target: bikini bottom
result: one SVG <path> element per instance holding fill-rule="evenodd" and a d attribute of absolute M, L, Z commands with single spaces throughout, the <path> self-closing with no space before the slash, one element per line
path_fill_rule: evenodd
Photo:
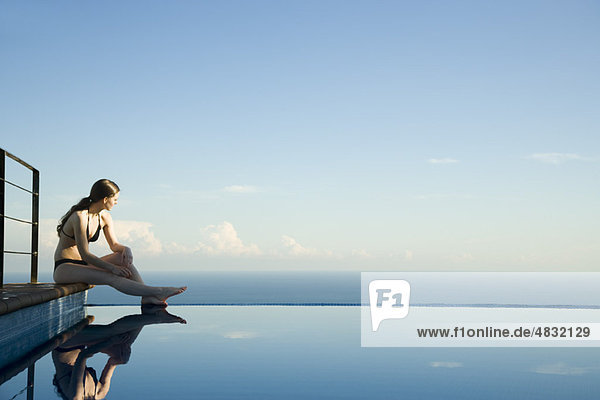
<path fill-rule="evenodd" d="M 67 263 L 72 263 L 82 265 L 89 265 L 88 263 L 82 260 L 70 259 L 62 259 L 55 261 L 54 271 L 60 264 Z"/>

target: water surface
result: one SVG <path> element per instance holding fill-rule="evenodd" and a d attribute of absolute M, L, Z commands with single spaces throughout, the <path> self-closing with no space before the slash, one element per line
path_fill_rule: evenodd
<path fill-rule="evenodd" d="M 158 324 L 144 327 L 131 346 L 131 356 L 126 364 L 117 366 L 112 381 L 108 398 L 119 399 L 135 398 L 154 399 L 273 399 L 290 398 L 361 399 L 379 396 L 388 398 L 451 399 L 504 399 L 508 398 L 539 399 L 595 399 L 600 393 L 599 349 L 543 348 L 361 348 L 360 343 L 360 307 L 205 306 L 170 306 L 169 311 L 186 319 L 188 324 Z M 55 372 L 51 357 L 47 355 L 35 364 L 35 399 L 57 399 L 51 380 Z M 88 313 L 95 316 L 94 325 L 106 325 L 124 316 L 140 314 L 140 307 L 128 306 L 88 307 Z M 26 377 L 24 372 L 0 387 L 0 398 L 9 399 L 25 387 Z M 99 353 L 87 362 L 100 373 L 109 356 Z"/>

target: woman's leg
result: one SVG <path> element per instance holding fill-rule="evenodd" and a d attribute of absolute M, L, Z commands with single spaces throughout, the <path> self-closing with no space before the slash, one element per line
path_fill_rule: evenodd
<path fill-rule="evenodd" d="M 121 257 L 122 257 L 121 253 L 115 252 L 104 256 L 100 258 L 105 261 L 115 265 L 122 266 Z M 132 275 L 130 279 L 140 283 L 144 283 L 142 278 L 138 271 L 133 264 L 126 268 L 128 268 L 131 271 Z"/>
<path fill-rule="evenodd" d="M 101 259 L 112 264 L 122 266 L 122 253 L 115 252 L 101 257 Z M 144 282 L 141 276 L 138 271 L 132 263 L 128 268 L 131 273 L 131 277 L 127 279 L 129 279 L 144 284 Z M 154 296 L 143 296 L 141 302 L 143 304 L 148 304 L 163 305 L 166 303 L 160 300 Z"/>
<path fill-rule="evenodd" d="M 187 288 L 183 287 L 179 288 L 173 287 L 158 287 L 148 286 L 142 283 L 129 279 L 115 275 L 91 265 L 83 265 L 68 263 L 62 263 L 54 272 L 54 280 L 58 283 L 70 283 L 81 282 L 98 285 L 108 285 L 126 294 L 138 296 L 152 296 L 162 301 L 171 296 L 182 293 Z"/>

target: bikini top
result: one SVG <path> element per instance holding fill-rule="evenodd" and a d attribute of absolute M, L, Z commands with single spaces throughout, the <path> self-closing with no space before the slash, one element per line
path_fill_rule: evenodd
<path fill-rule="evenodd" d="M 98 213 L 98 226 L 97 230 L 92 238 L 89 238 L 89 213 L 88 216 L 88 221 L 86 231 L 86 237 L 88 238 L 88 242 L 93 242 L 97 241 L 100 235 L 101 225 L 100 217 L 100 213 Z M 62 233 L 66 236 L 75 240 L 74 236 L 67 235 L 61 227 L 61 229 Z"/>

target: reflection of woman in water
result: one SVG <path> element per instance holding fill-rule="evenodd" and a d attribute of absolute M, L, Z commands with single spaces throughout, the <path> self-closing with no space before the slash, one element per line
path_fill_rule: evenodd
<path fill-rule="evenodd" d="M 63 399 L 77 400 L 90 399 L 104 399 L 109 391 L 113 373 L 117 365 L 128 363 L 131 353 L 131 346 L 145 325 L 176 322 L 187 323 L 184 319 L 170 314 L 163 308 L 155 306 L 151 309 L 143 308 L 143 314 L 125 316 L 108 325 L 90 325 L 51 352 L 56 371 L 53 381 L 57 391 Z M 109 358 L 99 378 L 93 368 L 86 366 L 86 360 L 100 352 L 107 354 Z"/>
<path fill-rule="evenodd" d="M 84 198 L 70 209 L 62 218 L 57 227 L 59 241 L 54 256 L 55 263 L 54 272 L 54 280 L 58 283 L 73 283 L 80 282 L 99 285 L 109 285 L 122 292 L 131 295 L 142 296 L 142 304 L 166 305 L 166 298 L 182 293 L 187 287 L 154 287 L 145 285 L 139 273 L 132 263 L 133 259 L 131 249 L 119 243 L 114 233 L 112 217 L 109 212 L 117 203 L 119 195 L 119 187 L 113 182 L 107 179 L 103 179 L 94 183 L 89 196 Z M 88 242 L 97 241 L 102 229 L 109 246 L 113 253 L 100 258 L 90 253 L 88 247 Z M 91 237 L 89 232 L 95 232 Z"/>

